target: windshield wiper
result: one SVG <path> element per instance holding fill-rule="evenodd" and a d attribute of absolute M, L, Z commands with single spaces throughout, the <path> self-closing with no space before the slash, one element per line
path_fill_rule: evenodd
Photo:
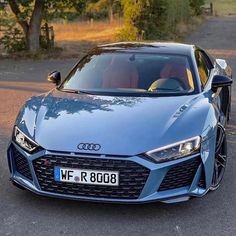
<path fill-rule="evenodd" d="M 65 92 L 72 93 L 76 93 L 77 94 L 80 92 L 78 90 L 68 89 L 60 89 L 60 91 Z"/>

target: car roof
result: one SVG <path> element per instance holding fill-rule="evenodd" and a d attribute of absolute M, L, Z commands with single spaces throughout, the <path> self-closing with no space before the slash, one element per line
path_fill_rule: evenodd
<path fill-rule="evenodd" d="M 194 45 L 185 44 L 177 43 L 172 43 L 152 42 L 119 42 L 121 43 L 116 43 L 101 45 L 95 48 L 95 50 L 114 51 L 136 52 L 151 53 L 157 53 L 176 54 L 190 56 L 193 51 L 195 47 Z"/>

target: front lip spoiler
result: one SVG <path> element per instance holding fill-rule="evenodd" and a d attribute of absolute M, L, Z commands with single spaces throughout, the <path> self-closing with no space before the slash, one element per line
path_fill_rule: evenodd
<path fill-rule="evenodd" d="M 175 197 L 163 198 L 164 199 L 142 200 L 143 199 L 136 200 L 126 201 L 128 200 L 113 199 L 99 198 L 81 197 L 83 196 L 77 197 L 76 197 L 72 195 L 68 195 L 64 196 L 59 194 L 46 192 L 35 189 L 33 189 L 23 184 L 19 181 L 17 179 L 11 178 L 10 177 L 10 181 L 14 184 L 20 185 L 22 188 L 34 193 L 40 196 L 48 197 L 52 198 L 63 199 L 78 201 L 93 202 L 98 203 L 117 204 L 125 204 L 123 205 L 130 204 L 144 204 L 157 202 L 169 204 L 175 203 L 179 203 L 184 202 L 190 200 L 191 196 L 187 195 L 179 195 Z"/>

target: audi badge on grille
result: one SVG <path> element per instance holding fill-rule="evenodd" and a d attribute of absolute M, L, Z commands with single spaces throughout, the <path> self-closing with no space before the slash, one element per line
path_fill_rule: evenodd
<path fill-rule="evenodd" d="M 77 146 L 79 150 L 95 151 L 97 151 L 101 149 L 101 145 L 100 144 L 88 143 L 81 143 Z"/>

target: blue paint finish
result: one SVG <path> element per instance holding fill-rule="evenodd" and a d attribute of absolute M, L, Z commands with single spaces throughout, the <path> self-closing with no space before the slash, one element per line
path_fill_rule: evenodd
<path fill-rule="evenodd" d="M 123 97 L 65 93 L 55 89 L 45 94 L 32 98 L 26 102 L 17 117 L 16 124 L 26 135 L 40 145 L 44 150 L 31 155 L 26 152 L 12 142 L 8 147 L 7 156 L 11 172 L 11 180 L 40 195 L 62 198 L 96 201 L 132 203 L 138 203 L 155 201 L 176 202 L 187 199 L 192 196 L 200 197 L 207 193 L 211 185 L 213 171 L 217 125 L 220 116 L 219 97 L 213 98 L 213 93 L 210 86 L 212 77 L 210 77 L 205 89 L 197 94 L 171 97 Z M 101 158 L 133 161 L 149 169 L 150 174 L 144 187 L 138 199 L 112 199 L 66 195 L 42 191 L 35 174 L 32 162 L 38 158 L 47 155 L 73 156 L 77 157 L 79 143 L 98 143 L 102 148 L 98 151 L 83 151 L 84 154 L 91 154 L 90 158 L 98 158 L 93 154 L 99 154 Z M 157 164 L 142 157 L 142 153 L 190 138 L 201 135 L 202 143 L 199 155 L 202 162 L 199 167 L 190 186 L 159 192 L 158 188 L 169 170 L 178 164 L 196 157 L 191 156 L 173 161 Z M 33 180 L 32 182 L 17 172 L 11 150 L 13 144 L 28 161 Z M 200 188 L 198 183 L 203 169 L 205 173 L 206 189 Z M 193 59 L 193 47 L 182 47 L 178 48 L 179 51 L 184 50 Z M 60 181 L 60 168 L 55 166 L 54 177 L 56 181 Z M 193 61 L 194 69 L 196 73 L 196 79 L 200 91 L 201 87 L 195 61 Z M 166 44 L 161 48 L 156 50 L 165 51 Z M 173 44 L 168 50 L 173 50 Z M 145 50 L 155 50 L 149 48 Z"/>
<path fill-rule="evenodd" d="M 103 96 L 79 94 L 68 94 L 54 89 L 50 93 L 40 97 L 33 98 L 25 104 L 25 109 L 18 116 L 18 127 L 27 135 L 38 143 L 47 150 L 52 150 L 68 152 L 78 152 L 77 145 L 82 142 L 99 143 L 102 148 L 95 154 L 120 155 L 126 155 L 130 156 L 142 153 L 201 134 L 205 127 L 211 127 L 210 131 L 214 131 L 215 122 L 209 125 L 204 123 L 209 113 L 211 106 L 207 98 L 203 94 L 187 96 L 171 97 L 121 97 Z M 179 116 L 175 115 L 184 104 L 188 104 L 188 108 L 183 111 Z M 173 135 L 173 133 L 177 134 L 181 131 L 181 135 Z M 196 123 L 193 127 L 193 121 Z"/>

